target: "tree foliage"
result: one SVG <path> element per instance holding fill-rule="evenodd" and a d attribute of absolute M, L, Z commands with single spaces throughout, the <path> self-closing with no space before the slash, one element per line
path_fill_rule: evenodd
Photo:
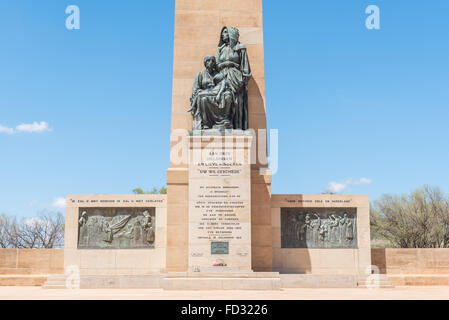
<path fill-rule="evenodd" d="M 0 248 L 56 248 L 63 247 L 64 241 L 64 216 L 60 213 L 41 213 L 37 218 L 25 218 L 19 221 L 18 221 L 16 217 L 7 216 L 4 214 L 0 215 Z"/>
<path fill-rule="evenodd" d="M 444 194 L 439 188 L 426 186 L 414 190 L 410 195 L 395 196 L 397 195 L 383 195 L 379 200 L 374 202 L 371 208 L 370 220 L 372 237 L 377 239 L 381 238 L 388 240 L 394 247 L 407 248 L 449 248 L 449 197 Z"/>
<path fill-rule="evenodd" d="M 135 194 L 166 194 L 167 192 L 167 188 L 164 186 L 160 188 L 154 187 L 150 190 L 149 191 L 145 191 L 141 188 L 136 188 L 131 191 Z"/>

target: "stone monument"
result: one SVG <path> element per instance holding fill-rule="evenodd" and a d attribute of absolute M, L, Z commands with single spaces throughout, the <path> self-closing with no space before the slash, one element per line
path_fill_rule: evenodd
<path fill-rule="evenodd" d="M 362 195 L 271 195 L 271 173 L 264 158 L 267 152 L 262 0 L 201 0 L 176 0 L 174 50 L 170 164 L 167 172 L 167 195 L 67 195 L 64 262 L 66 268 L 79 271 L 82 288 L 105 288 L 224 289 L 257 289 L 272 290 L 284 287 L 356 287 L 370 266 L 369 198 Z M 54 287 L 57 280 L 50 278 L 47 287 Z"/>
<path fill-rule="evenodd" d="M 167 201 L 167 237 L 174 233 L 179 241 L 167 241 L 167 271 L 186 271 L 189 267 L 189 232 L 194 231 L 189 227 L 190 211 L 189 205 L 191 188 L 189 177 L 191 166 L 187 161 L 179 161 L 177 150 L 180 144 L 190 151 L 194 147 L 190 144 L 202 138 L 206 144 L 214 137 L 215 143 L 227 136 L 234 135 L 235 140 L 239 134 L 249 140 L 247 129 L 257 130 L 266 128 L 265 92 L 262 8 L 262 0 L 236 1 L 186 1 L 178 0 L 176 4 L 173 78 L 171 160 L 167 175 L 168 196 Z M 249 187 L 246 191 L 249 203 L 246 207 L 250 212 L 251 233 L 251 248 L 246 257 L 251 259 L 251 268 L 256 271 L 271 271 L 272 252 L 270 239 L 271 233 L 271 212 L 269 206 L 270 201 L 271 177 L 269 170 L 265 170 L 262 176 L 260 168 L 267 169 L 267 164 L 261 164 L 257 159 L 253 159 L 253 163 L 248 167 Z M 266 142 L 261 144 L 261 149 L 266 150 Z"/>
<path fill-rule="evenodd" d="M 204 59 L 205 70 L 201 71 L 196 75 L 193 86 L 190 111 L 193 118 L 192 130 L 190 134 L 189 145 L 189 271 L 214 270 L 214 266 L 228 267 L 237 271 L 241 270 L 252 271 L 251 262 L 251 203 L 250 199 L 251 183 L 250 157 L 253 137 L 248 133 L 248 81 L 251 77 L 251 70 L 246 47 L 239 40 L 240 35 L 238 28 L 225 26 L 220 30 L 217 55 L 207 55 Z"/>

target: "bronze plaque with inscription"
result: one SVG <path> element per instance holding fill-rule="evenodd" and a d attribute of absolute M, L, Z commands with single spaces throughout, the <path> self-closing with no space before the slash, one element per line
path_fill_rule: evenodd
<path fill-rule="evenodd" d="M 229 254 L 229 243 L 227 242 L 211 242 L 211 254 Z"/>
<path fill-rule="evenodd" d="M 281 208 L 281 244 L 282 248 L 357 248 L 357 208 Z"/>
<path fill-rule="evenodd" d="M 78 248 L 83 249 L 122 249 L 145 248 L 154 248 L 155 234 L 155 208 L 109 208 L 103 207 L 101 208 L 80 208 L 79 212 L 78 229 L 79 227 Z"/>

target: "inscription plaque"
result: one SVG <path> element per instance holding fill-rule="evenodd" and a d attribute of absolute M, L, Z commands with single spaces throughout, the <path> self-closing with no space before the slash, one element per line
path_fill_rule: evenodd
<path fill-rule="evenodd" d="M 281 208 L 281 248 L 357 248 L 357 208 Z"/>
<path fill-rule="evenodd" d="M 251 190 L 249 152 L 252 139 L 251 134 L 239 134 L 224 136 L 200 136 L 192 135 L 190 139 L 189 188 L 189 268 L 211 266 L 215 264 L 216 256 L 222 254 L 228 255 L 225 262 L 227 266 L 238 267 L 242 270 L 251 270 L 251 258 L 250 254 L 243 256 L 236 253 L 241 252 L 251 252 L 251 204 L 250 200 Z M 200 257 L 190 255 L 199 252 L 204 254 Z M 227 248 L 220 247 L 223 245 L 213 243 L 226 243 Z"/>
<path fill-rule="evenodd" d="M 229 254 L 229 243 L 227 242 L 211 242 L 211 254 Z"/>
<path fill-rule="evenodd" d="M 78 248 L 83 249 L 121 249 L 144 248 L 154 248 L 155 234 L 155 208 L 79 208 L 78 235 Z"/>

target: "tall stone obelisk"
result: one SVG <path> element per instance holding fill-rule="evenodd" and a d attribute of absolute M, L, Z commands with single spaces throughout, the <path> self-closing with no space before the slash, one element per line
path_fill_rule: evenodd
<path fill-rule="evenodd" d="M 262 0 L 176 0 L 173 77 L 170 167 L 167 171 L 167 231 L 166 272 L 187 271 L 189 264 L 189 179 L 188 146 L 189 138 L 188 131 L 192 129 L 192 115 L 188 112 L 193 82 L 196 74 L 203 69 L 203 56 L 216 54 L 221 30 L 223 26 L 234 26 L 240 30 L 240 41 L 246 45 L 251 67 L 252 77 L 248 85 L 249 119 L 249 127 L 257 132 L 261 129 L 266 129 L 265 84 L 264 65 L 263 26 Z M 272 261 L 271 208 L 271 176 L 267 170 L 263 175 L 259 169 L 267 166 L 262 159 L 257 159 L 257 163 L 251 166 L 251 266 L 254 271 L 271 271 Z M 266 151 L 266 138 L 263 138 L 262 144 L 258 141 L 253 142 Z"/>

